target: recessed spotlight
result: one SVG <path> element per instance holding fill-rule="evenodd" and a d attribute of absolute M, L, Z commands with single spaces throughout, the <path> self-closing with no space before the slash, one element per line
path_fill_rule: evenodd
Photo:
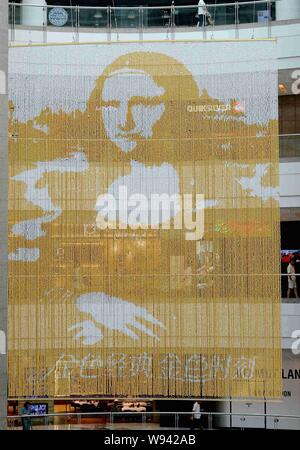
<path fill-rule="evenodd" d="M 284 84 L 280 83 L 278 86 L 278 90 L 282 93 L 288 94 L 286 93 L 288 92 L 286 86 Z"/>

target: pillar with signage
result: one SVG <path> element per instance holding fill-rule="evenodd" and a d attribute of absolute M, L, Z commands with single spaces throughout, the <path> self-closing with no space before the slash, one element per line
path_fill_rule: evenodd
<path fill-rule="evenodd" d="M 8 2 L 1 2 L 0 5 L 0 144 L 0 236 L 0 416 L 6 416 L 7 410 L 7 372 L 6 349 L 6 333 L 7 311 L 7 66 L 8 46 L 7 42 L 8 28 Z M 0 419 L 0 429 L 5 428 L 6 421 Z"/>
<path fill-rule="evenodd" d="M 21 25 L 39 26 L 43 26 L 44 24 L 45 11 L 44 11 L 47 4 L 45 0 L 22 0 L 21 15 Z"/>
<path fill-rule="evenodd" d="M 276 3 L 276 19 L 279 20 L 284 20 L 299 19 L 300 17 L 300 4 L 299 0 L 281 0 L 277 2 Z"/>

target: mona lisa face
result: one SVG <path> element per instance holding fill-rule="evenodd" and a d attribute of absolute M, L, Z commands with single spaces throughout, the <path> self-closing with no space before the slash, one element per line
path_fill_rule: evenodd
<path fill-rule="evenodd" d="M 164 88 L 155 83 L 151 77 L 145 72 L 137 70 L 123 69 L 111 74 L 105 81 L 102 93 L 102 113 L 105 130 L 108 138 L 118 146 L 118 148 L 124 152 L 129 152 L 135 149 L 137 145 L 137 141 L 141 139 L 148 139 L 152 137 L 154 124 L 161 118 L 165 110 L 165 106 L 161 98 L 165 92 Z"/>

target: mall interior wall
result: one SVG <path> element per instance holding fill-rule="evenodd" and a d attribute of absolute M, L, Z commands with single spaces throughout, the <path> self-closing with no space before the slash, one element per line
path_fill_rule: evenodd
<path fill-rule="evenodd" d="M 142 35 L 138 30 L 132 29 L 129 31 L 120 30 L 117 34 L 113 29 L 110 33 L 106 29 L 88 28 L 79 29 L 78 35 L 74 28 L 64 27 L 61 30 L 48 28 L 46 32 L 40 27 L 25 24 L 10 31 L 9 38 L 12 44 L 24 44 L 76 42 L 103 42 L 153 40 L 163 41 L 171 39 L 180 40 L 185 40 L 218 39 L 222 40 L 231 39 L 264 39 L 268 38 L 277 39 L 278 49 L 278 66 L 279 70 L 299 67 L 300 61 L 299 49 L 300 45 L 300 31 L 299 22 L 293 21 L 285 23 L 273 21 L 271 27 L 258 24 L 247 24 L 239 28 L 238 37 L 236 34 L 236 28 L 233 26 L 224 27 L 220 26 L 204 33 L 198 29 L 188 28 L 181 30 L 177 27 L 172 36 L 168 29 L 160 29 L 150 30 L 144 29 Z"/>
<path fill-rule="evenodd" d="M 276 5 L 276 16 L 277 20 L 285 20 L 296 19 L 300 17 L 300 4 L 299 0 L 280 0 Z"/>

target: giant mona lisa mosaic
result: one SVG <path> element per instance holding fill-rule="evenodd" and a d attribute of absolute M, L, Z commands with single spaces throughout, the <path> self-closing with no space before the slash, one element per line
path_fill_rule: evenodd
<path fill-rule="evenodd" d="M 279 208 L 276 45 L 273 40 L 245 42 L 158 42 L 16 47 L 10 49 L 9 252 L 9 391 L 10 397 L 31 396 L 107 395 L 157 397 L 279 397 L 281 393 L 280 295 L 279 286 Z"/>

